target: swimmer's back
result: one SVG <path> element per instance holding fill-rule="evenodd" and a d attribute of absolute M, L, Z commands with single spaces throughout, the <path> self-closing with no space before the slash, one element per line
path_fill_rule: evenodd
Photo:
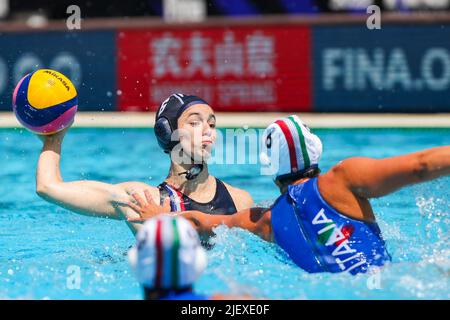
<path fill-rule="evenodd" d="M 277 200 L 271 209 L 271 220 L 275 241 L 285 250 L 295 263 L 308 272 L 340 272 L 347 271 L 353 274 L 366 271 L 371 266 L 375 265 L 380 266 L 391 259 L 386 250 L 383 238 L 377 224 L 373 222 L 367 222 L 349 217 L 339 212 L 325 201 L 319 191 L 317 184 L 317 178 L 313 178 L 303 183 L 289 186 L 287 191 Z"/>

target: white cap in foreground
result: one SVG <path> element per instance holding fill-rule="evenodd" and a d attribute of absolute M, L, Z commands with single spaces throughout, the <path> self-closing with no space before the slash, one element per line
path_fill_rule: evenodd
<path fill-rule="evenodd" d="M 159 215 L 157 217 L 147 220 L 139 231 L 136 238 L 137 241 L 135 246 L 129 250 L 129 260 L 134 270 L 139 283 L 143 286 L 152 289 L 182 289 L 191 286 L 206 268 L 206 254 L 201 245 L 199 237 L 196 231 L 187 220 L 179 216 Z"/>

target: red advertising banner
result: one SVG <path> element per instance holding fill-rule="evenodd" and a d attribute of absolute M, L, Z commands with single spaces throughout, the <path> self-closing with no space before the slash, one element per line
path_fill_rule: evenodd
<path fill-rule="evenodd" d="M 308 27 L 300 26 L 285 26 L 257 27 L 241 26 L 228 28 L 219 27 L 201 28 L 197 30 L 169 29 L 133 29 L 119 30 L 117 34 L 118 52 L 118 95 L 119 109 L 123 111 L 153 111 L 172 93 L 195 94 L 208 101 L 216 111 L 311 111 L 311 92 L 310 31 Z"/>

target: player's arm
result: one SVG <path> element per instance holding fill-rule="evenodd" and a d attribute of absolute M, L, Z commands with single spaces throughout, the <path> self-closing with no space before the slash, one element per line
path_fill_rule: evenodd
<path fill-rule="evenodd" d="M 272 237 L 272 233 L 270 221 L 270 210 L 263 208 L 248 208 L 231 215 L 214 215 L 208 214 L 198 211 L 188 211 L 172 213 L 170 214 L 178 214 L 189 220 L 202 237 L 208 237 L 213 235 L 213 229 L 218 225 L 223 224 L 229 227 L 236 227 L 248 230 L 258 235 L 264 239 L 269 241 Z M 135 201 L 128 204 L 140 216 L 137 218 L 131 217 L 127 220 L 130 222 L 142 222 L 158 215 L 168 213 L 170 210 L 167 200 L 162 207 L 154 202 L 153 198 L 146 193 L 146 199 L 134 194 Z"/>
<path fill-rule="evenodd" d="M 255 234 L 268 241 L 272 241 L 272 233 L 270 221 L 270 209 L 264 208 L 248 208 L 231 215 L 212 215 L 197 211 L 187 211 L 179 213 L 181 216 L 189 220 L 200 235 L 209 237 L 213 235 L 213 229 L 222 223 L 230 228 L 235 227 L 247 230 Z"/>
<path fill-rule="evenodd" d="M 329 171 L 341 180 L 343 186 L 349 189 L 357 196 L 365 199 L 380 197 L 391 193 L 405 186 L 417 183 L 429 181 L 442 176 L 446 176 L 450 174 L 450 146 L 445 146 L 424 150 L 409 154 L 382 159 L 377 159 L 360 157 L 350 158 L 341 162 Z"/>
<path fill-rule="evenodd" d="M 39 158 L 36 175 L 36 191 L 41 197 L 50 202 L 80 214 L 92 216 L 106 217 L 114 219 L 124 219 L 124 211 L 128 208 L 127 204 L 130 199 L 129 189 L 131 189 L 129 184 L 120 184 L 116 185 L 93 181 L 84 180 L 80 181 L 64 182 L 61 176 L 59 167 L 61 150 L 61 145 L 64 133 L 43 138 L 44 145 Z"/>

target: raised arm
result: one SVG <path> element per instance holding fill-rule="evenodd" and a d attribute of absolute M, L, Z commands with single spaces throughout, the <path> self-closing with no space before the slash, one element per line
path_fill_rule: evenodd
<path fill-rule="evenodd" d="M 125 219 L 124 211 L 131 210 L 127 205 L 130 198 L 130 183 L 120 184 L 115 185 L 94 181 L 84 180 L 80 181 L 64 182 L 61 176 L 59 167 L 61 152 L 61 146 L 64 134 L 64 132 L 51 136 L 43 137 L 44 144 L 38 162 L 36 176 L 36 191 L 39 196 L 50 202 L 80 214 L 94 216 L 105 217 L 115 219 Z"/>
<path fill-rule="evenodd" d="M 343 185 L 352 191 L 356 196 L 367 199 L 385 196 L 405 186 L 417 183 L 429 181 L 450 174 L 450 146 L 445 146 L 425 150 L 405 155 L 382 159 L 377 159 L 358 157 L 346 159 L 331 169 L 330 172 L 340 179 Z"/>

